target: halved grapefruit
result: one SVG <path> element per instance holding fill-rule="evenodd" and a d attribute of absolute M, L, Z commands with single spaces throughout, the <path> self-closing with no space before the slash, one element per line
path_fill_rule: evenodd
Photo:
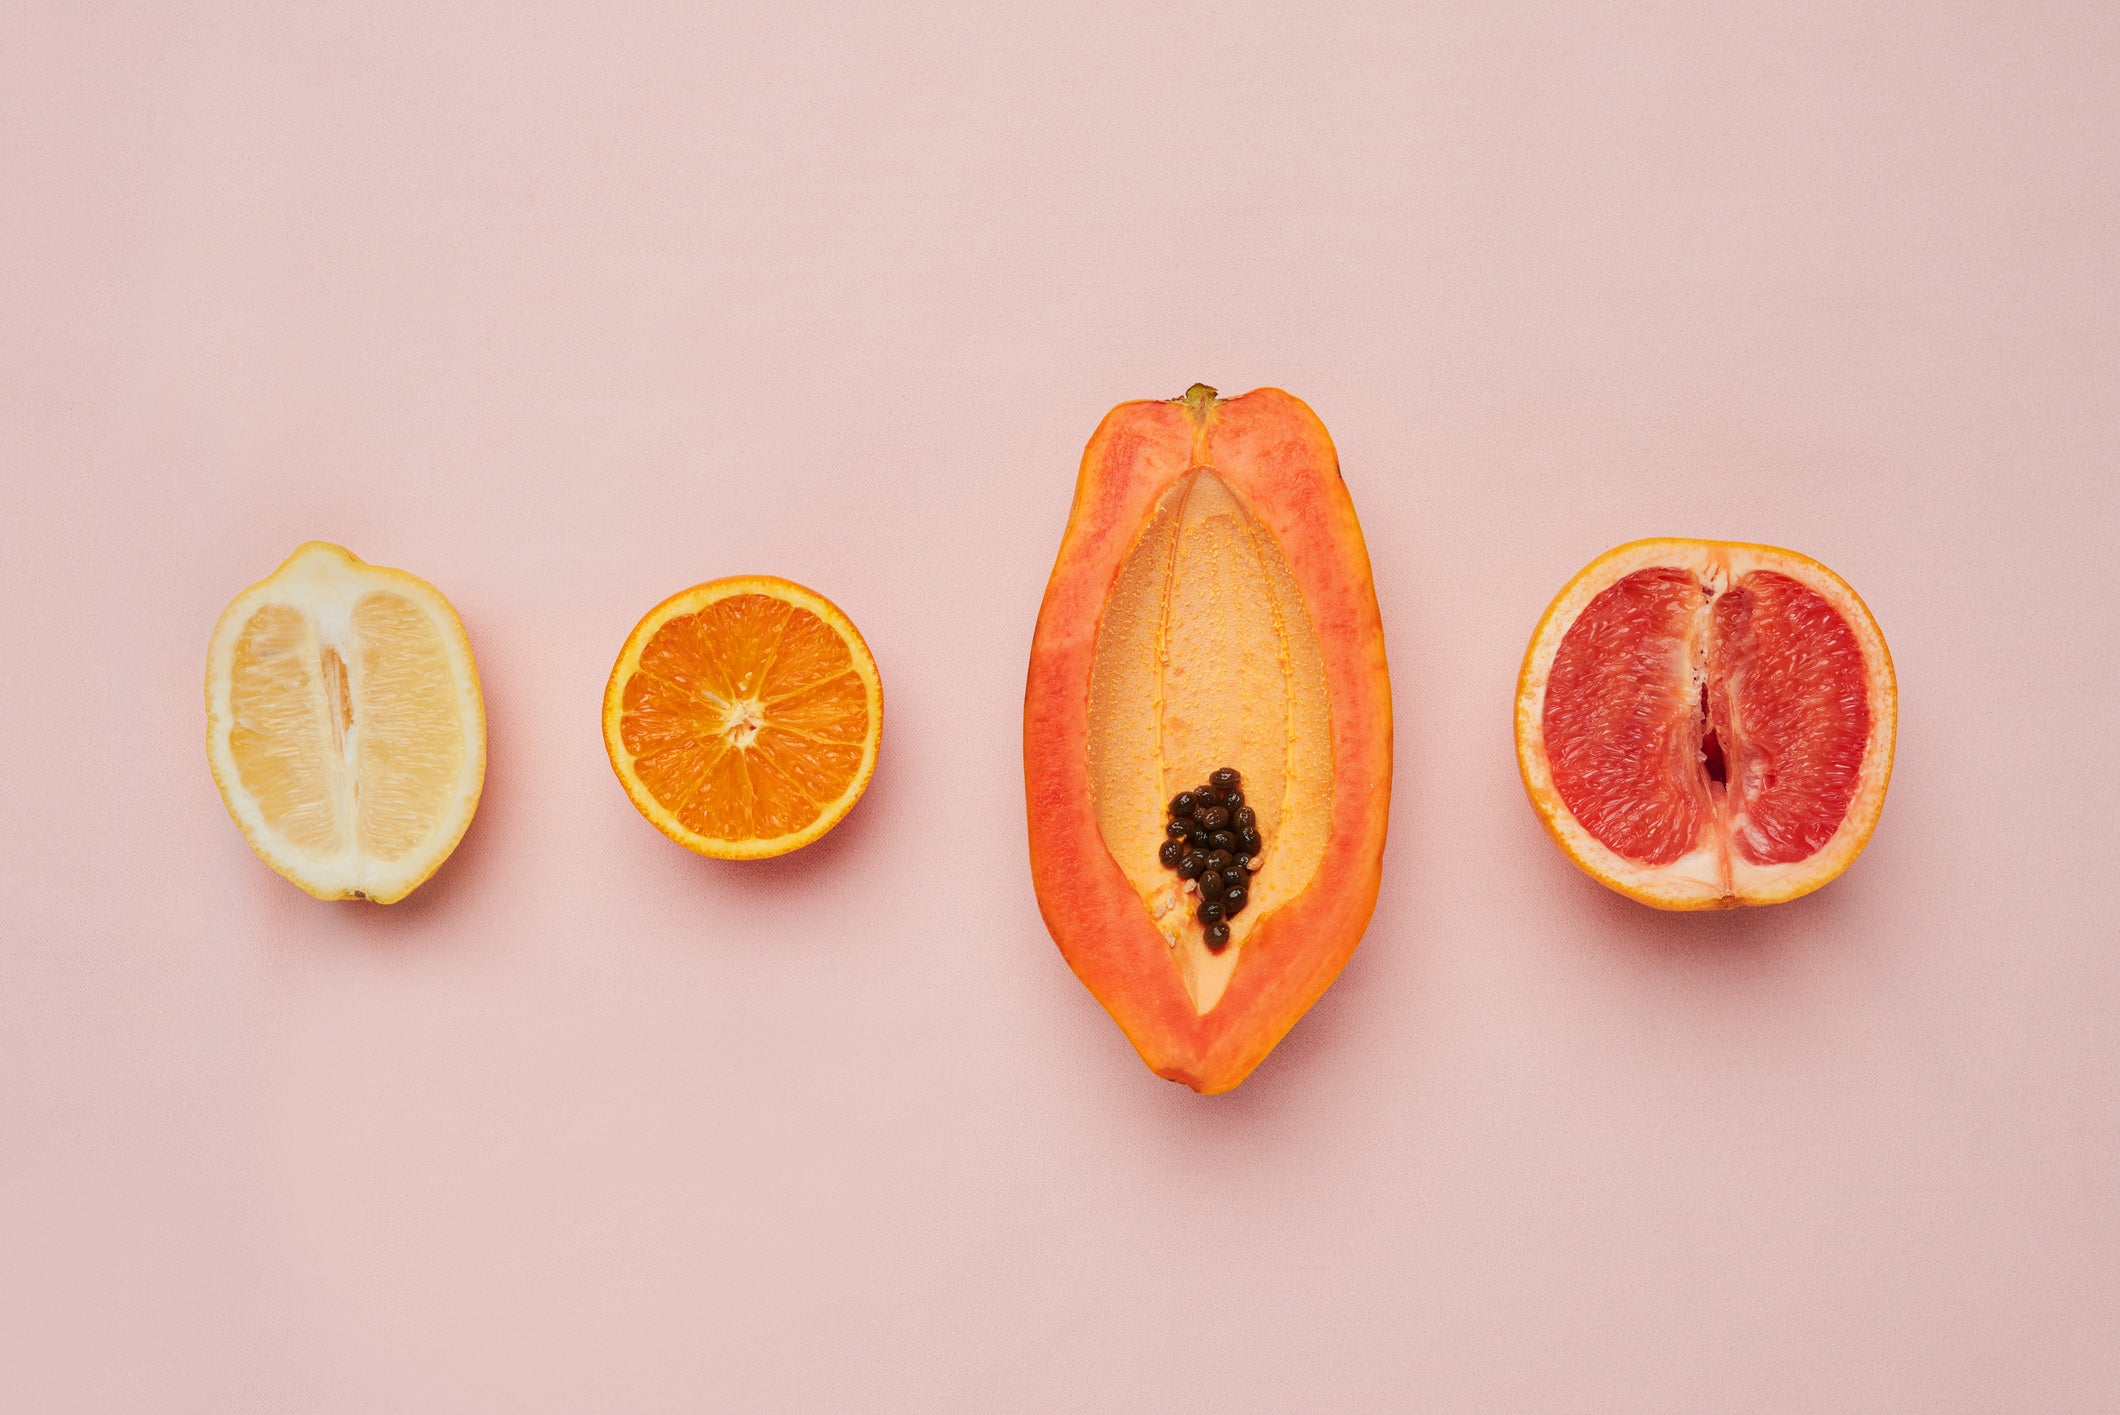
<path fill-rule="evenodd" d="M 1886 641 L 1859 595 L 1828 567 L 1795 552 L 1761 545 L 1663 538 L 1624 544 L 1591 562 L 1555 598 L 1533 635 L 1519 680 L 1515 715 L 1519 763 L 1529 797 L 1560 849 L 1593 878 L 1644 903 L 1667 909 L 1701 909 L 1781 902 L 1811 892 L 1837 877 L 1863 849 L 1879 819 L 1893 763 L 1897 688 Z"/>

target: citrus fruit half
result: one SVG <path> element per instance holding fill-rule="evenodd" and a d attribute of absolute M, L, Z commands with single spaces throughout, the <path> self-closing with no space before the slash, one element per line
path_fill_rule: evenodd
<path fill-rule="evenodd" d="M 1515 716 L 1519 763 L 1531 802 L 1561 849 L 1593 878 L 1644 903 L 1673 910 L 1783 902 L 1817 889 L 1840 874 L 1865 846 L 1881 812 L 1893 761 L 1897 689 L 1886 642 L 1866 606 L 1847 583 L 1820 563 L 1789 550 L 1739 543 L 1664 538 L 1624 544 L 1593 561 L 1560 592 L 1535 630 L 1520 676 Z"/>
<path fill-rule="evenodd" d="M 634 805 L 664 834 L 697 853 L 729 860 L 782 855 L 819 839 L 845 816 L 870 783 L 877 755 L 884 702 L 877 667 L 860 633 L 842 611 L 816 592 L 776 576 L 735 576 L 710 581 L 670 597 L 642 618 L 626 642 L 607 684 L 603 709 L 604 738 L 614 770 Z"/>
<path fill-rule="evenodd" d="M 209 763 L 227 808 L 260 858 L 317 898 L 395 902 L 430 877 L 455 848 L 475 810 L 483 782 L 486 728 L 475 660 L 459 617 L 439 590 L 404 571 L 367 564 L 339 546 L 312 541 L 299 547 L 271 576 L 241 593 L 221 615 L 210 645 L 205 684 Z"/>

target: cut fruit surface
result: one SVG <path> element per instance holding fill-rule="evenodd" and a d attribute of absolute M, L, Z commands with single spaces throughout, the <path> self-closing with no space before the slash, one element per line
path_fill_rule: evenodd
<path fill-rule="evenodd" d="M 1037 624 L 1026 697 L 1025 764 L 1031 857 L 1042 914 L 1065 957 L 1157 1072 L 1206 1092 L 1240 1083 L 1330 983 L 1358 942 L 1375 902 L 1388 809 L 1391 727 L 1388 674 L 1366 552 L 1329 436 L 1305 404 L 1276 389 L 1225 401 L 1199 386 L 1179 400 L 1124 403 L 1107 417 L 1085 452 L 1074 508 Z"/>
<path fill-rule="evenodd" d="M 209 764 L 231 815 L 265 862 L 316 897 L 397 901 L 430 876 L 455 847 L 469 823 L 482 789 L 485 739 L 482 699 L 469 641 L 453 608 L 434 587 L 402 571 L 367 564 L 338 546 L 313 541 L 298 548 L 269 578 L 245 591 L 223 612 L 209 648 L 206 681 Z"/>
<path fill-rule="evenodd" d="M 1864 847 L 1881 811 L 1891 769 L 1896 721 L 1896 684 L 1885 640 L 1863 602 L 1839 576 L 1804 555 L 1771 547 L 1714 541 L 1652 540 L 1622 545 L 1586 567 L 1558 596 L 1535 631 L 1519 682 L 1515 715 L 1519 763 L 1530 798 L 1556 842 L 1582 869 L 1622 893 L 1663 908 L 1692 909 L 1779 902 L 1812 891 L 1838 875 Z"/>
<path fill-rule="evenodd" d="M 1100 829 L 1123 873 L 1150 904 L 1192 1003 L 1202 1014 L 1216 1007 L 1240 962 L 1250 933 L 1280 903 L 1302 893 L 1317 872 L 1331 822 L 1332 760 L 1330 709 L 1319 639 L 1280 548 L 1211 466 L 1191 469 L 1166 491 L 1124 563 L 1100 624 L 1091 666 L 1088 729 L 1089 785 Z M 1249 912 L 1231 923 L 1231 946 L 1212 951 L 1159 858 L 1167 801 L 1224 763 L 1242 763 L 1245 788 L 1263 836 L 1273 842 L 1272 869 L 1260 872 Z"/>
<path fill-rule="evenodd" d="M 606 687 L 603 733 L 613 767 L 634 805 L 664 834 L 700 854 L 729 859 L 763 858 L 786 853 L 818 839 L 841 820 L 866 789 L 876 762 L 882 719 L 882 689 L 874 659 L 852 622 L 823 596 L 777 576 L 735 576 L 704 583 L 671 597 L 646 615 L 628 638 Z"/>

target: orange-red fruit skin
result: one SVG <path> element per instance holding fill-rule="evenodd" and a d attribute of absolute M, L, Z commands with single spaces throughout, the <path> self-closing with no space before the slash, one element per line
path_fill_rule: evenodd
<path fill-rule="evenodd" d="M 1085 450 L 1068 524 L 1037 622 L 1026 689 L 1024 754 L 1030 861 L 1042 917 L 1067 962 L 1156 1073 L 1209 1095 L 1242 1082 L 1334 980 L 1358 944 L 1376 904 L 1388 818 L 1392 759 L 1391 698 L 1381 625 L 1366 548 L 1325 427 L 1306 404 L 1268 387 L 1199 411 L 1184 401 L 1129 401 L 1108 413 Z M 1302 592 L 1322 648 L 1328 686 L 1334 766 L 1332 818 L 1324 857 L 1309 888 L 1260 920 L 1224 997 L 1204 1016 L 1196 1015 L 1159 932 L 1106 846 L 1093 811 L 1087 753 L 1089 685 L 1101 613 L 1125 560 L 1164 492 L 1188 469 L 1211 465 L 1277 541 Z"/>

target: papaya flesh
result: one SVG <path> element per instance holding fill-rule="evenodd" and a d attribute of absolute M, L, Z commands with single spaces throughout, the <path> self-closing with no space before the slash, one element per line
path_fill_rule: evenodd
<path fill-rule="evenodd" d="M 1325 427 L 1301 400 L 1270 387 L 1227 401 L 1200 385 L 1178 400 L 1125 402 L 1105 417 L 1085 451 L 1071 513 L 1034 633 L 1026 696 L 1024 752 L 1030 859 L 1042 917 L 1065 959 L 1156 1072 L 1206 1094 L 1229 1090 L 1244 1079 L 1333 981 L 1355 949 L 1375 906 L 1388 818 L 1393 734 L 1388 669 L 1367 551 Z M 1238 769 L 1263 842 L 1246 909 L 1230 921 L 1228 945 L 1210 949 L 1186 884 L 1159 858 L 1171 801 L 1225 765 Z"/>

